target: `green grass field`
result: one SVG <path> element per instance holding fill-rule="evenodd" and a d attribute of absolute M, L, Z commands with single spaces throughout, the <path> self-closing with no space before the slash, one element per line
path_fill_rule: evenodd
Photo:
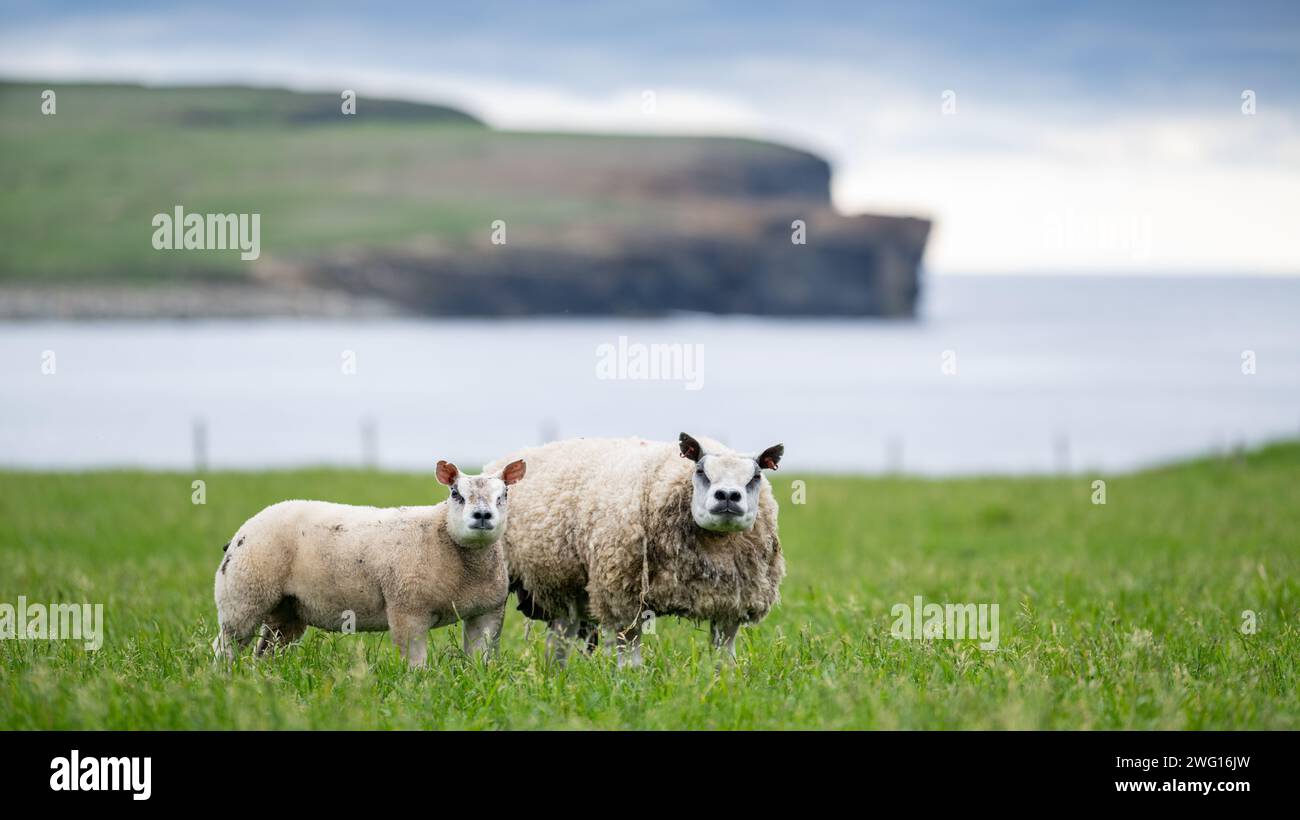
<path fill-rule="evenodd" d="M 701 627 L 665 618 L 647 640 L 647 668 L 618 674 L 604 652 L 555 669 L 545 662 L 541 633 L 510 607 L 498 661 L 476 666 L 458 652 L 459 626 L 433 632 L 429 670 L 408 671 L 384 635 L 346 636 L 310 631 L 301 644 L 275 660 L 243 661 L 231 672 L 213 664 L 209 644 L 215 632 L 211 585 L 223 544 L 242 521 L 267 503 L 295 496 L 390 505 L 423 503 L 443 497 L 431 476 L 320 470 L 207 476 L 207 505 L 191 505 L 191 475 L 158 473 L 0 474 L 0 600 L 103 602 L 107 624 L 104 648 L 88 653 L 77 642 L 0 641 L 0 728 L 652 728 L 1157 728 L 1180 729 L 1300 728 L 1300 504 L 1295 503 L 1300 447 L 1292 443 L 1229 460 L 1205 461 L 1107 479 L 1107 505 L 1091 504 L 1091 477 L 965 480 L 870 479 L 775 475 L 789 572 L 781 604 L 764 623 L 741 633 L 738 667 L 715 671 Z M 906 641 L 890 637 L 891 608 L 918 595 L 935 602 L 999 603 L 1000 648 L 986 653 L 969 641 Z M 790 504 L 792 477 L 806 481 L 806 504 Z M 1258 631 L 1242 634 L 1243 609 L 1258 613 Z"/>

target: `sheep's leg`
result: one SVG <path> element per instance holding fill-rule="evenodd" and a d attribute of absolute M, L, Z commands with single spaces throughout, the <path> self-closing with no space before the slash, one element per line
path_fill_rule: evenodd
<path fill-rule="evenodd" d="M 432 625 L 432 616 L 426 613 L 398 613 L 390 611 L 388 615 L 390 633 L 394 643 L 411 668 L 424 668 L 427 663 L 427 646 L 428 632 Z"/>
<path fill-rule="evenodd" d="M 551 660 L 561 665 L 566 665 L 570 646 L 577 634 L 577 624 L 565 618 L 558 618 L 548 622 L 547 649 Z"/>
<path fill-rule="evenodd" d="M 463 644 L 465 653 L 473 658 L 489 659 L 495 656 L 504 617 L 504 606 L 465 621 Z"/>
<path fill-rule="evenodd" d="M 599 649 L 601 629 L 598 624 L 587 621 L 582 621 L 579 626 L 578 632 L 578 636 L 584 651 L 588 654 L 593 654 Z"/>
<path fill-rule="evenodd" d="M 581 623 L 577 615 L 575 604 L 570 604 L 568 617 L 555 618 L 548 623 L 547 649 L 551 659 L 562 666 L 566 664 L 570 647 L 578 636 Z"/>
<path fill-rule="evenodd" d="M 720 661 L 730 664 L 736 663 L 735 641 L 739 626 L 737 621 L 723 621 L 713 620 L 711 624 L 712 645 L 715 651 L 720 653 Z"/>
<path fill-rule="evenodd" d="M 630 667 L 634 668 L 644 666 L 641 651 L 641 636 L 639 623 L 634 623 L 633 625 L 622 630 L 615 629 L 614 633 L 617 649 L 617 668 Z"/>

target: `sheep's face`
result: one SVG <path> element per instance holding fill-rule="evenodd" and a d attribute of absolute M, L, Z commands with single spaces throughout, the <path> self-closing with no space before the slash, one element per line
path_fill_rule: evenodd
<path fill-rule="evenodd" d="M 454 464 L 439 460 L 437 467 L 437 477 L 440 482 L 450 487 L 446 523 L 449 535 L 460 547 L 481 548 L 493 545 L 504 532 L 507 524 L 509 486 L 522 479 L 525 473 L 525 463 L 520 459 L 507 465 L 498 474 L 471 476 L 460 473 Z"/>
<path fill-rule="evenodd" d="M 679 440 L 682 456 L 690 459 L 696 464 L 693 473 L 692 515 L 697 525 L 706 530 L 717 532 L 731 532 L 748 530 L 753 526 L 759 508 L 759 496 L 763 481 L 762 469 L 776 469 L 783 454 L 783 445 L 774 445 L 757 456 L 739 454 L 727 451 L 707 451 L 696 439 L 683 432 Z"/>

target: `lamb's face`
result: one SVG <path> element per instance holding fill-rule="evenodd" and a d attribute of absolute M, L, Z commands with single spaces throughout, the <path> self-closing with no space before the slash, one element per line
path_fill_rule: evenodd
<path fill-rule="evenodd" d="M 450 487 L 446 524 L 449 535 L 460 546 L 468 548 L 483 548 L 493 545 L 506 530 L 508 510 L 508 487 L 522 478 L 525 471 L 524 461 L 511 462 L 499 474 L 471 476 L 460 473 L 454 464 L 440 460 L 437 473 L 439 481 Z"/>
<path fill-rule="evenodd" d="M 706 452 L 700 443 L 683 432 L 680 438 L 681 454 L 695 462 L 693 474 L 692 515 L 697 525 L 706 530 L 717 532 L 731 532 L 747 530 L 753 526 L 759 507 L 759 496 L 763 481 L 762 469 L 776 469 L 784 449 L 780 444 L 769 448 L 757 457 L 727 452 Z"/>

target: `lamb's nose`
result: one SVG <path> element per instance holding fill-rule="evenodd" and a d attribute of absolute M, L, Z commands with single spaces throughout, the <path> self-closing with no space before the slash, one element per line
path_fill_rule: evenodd
<path fill-rule="evenodd" d="M 726 491 L 719 489 L 714 492 L 714 499 L 721 501 L 726 501 L 728 497 Z"/>
<path fill-rule="evenodd" d="M 473 519 L 477 520 L 490 521 L 493 517 L 493 513 L 490 511 L 475 511 L 471 514 Z"/>
<path fill-rule="evenodd" d="M 740 492 L 733 489 L 728 495 L 728 499 L 732 502 L 738 502 L 741 500 L 742 496 Z"/>

